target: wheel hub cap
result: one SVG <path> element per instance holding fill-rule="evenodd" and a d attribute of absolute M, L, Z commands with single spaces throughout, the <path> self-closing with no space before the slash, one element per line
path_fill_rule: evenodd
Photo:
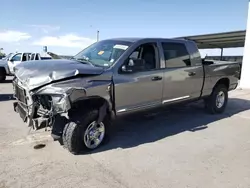
<path fill-rule="evenodd" d="M 87 148 L 92 149 L 96 148 L 103 140 L 105 133 L 105 127 L 103 123 L 102 122 L 98 124 L 96 123 L 98 122 L 94 121 L 88 126 L 84 134 L 84 142 Z"/>
<path fill-rule="evenodd" d="M 225 101 L 225 96 L 224 92 L 220 91 L 222 92 L 219 92 L 216 98 L 216 104 L 217 108 L 220 108 L 224 105 Z"/>

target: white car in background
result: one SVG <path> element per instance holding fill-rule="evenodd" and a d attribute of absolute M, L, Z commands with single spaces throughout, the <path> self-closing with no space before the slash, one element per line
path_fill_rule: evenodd
<path fill-rule="evenodd" d="M 12 56 L 8 61 L 9 62 L 7 62 L 10 73 L 12 74 L 14 73 L 13 68 L 17 65 L 21 63 L 22 62 L 31 60 L 30 59 L 30 57 L 32 53 L 26 52 L 24 53 L 17 53 Z"/>
<path fill-rule="evenodd" d="M 0 82 L 1 82 L 5 81 L 6 77 L 6 76 L 10 75 L 14 75 L 14 67 L 17 65 L 26 61 L 44 60 L 54 59 L 49 55 L 45 54 L 43 54 L 43 56 L 39 53 L 34 53 L 26 52 L 24 53 L 18 53 L 12 54 L 12 53 L 7 56 L 3 59 L 0 60 Z"/>

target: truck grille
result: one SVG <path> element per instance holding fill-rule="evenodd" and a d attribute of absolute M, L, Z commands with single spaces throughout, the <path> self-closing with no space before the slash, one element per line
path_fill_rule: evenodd
<path fill-rule="evenodd" d="M 17 85 L 13 86 L 15 87 L 15 95 L 18 100 L 26 104 L 27 104 L 25 92 L 25 90 Z"/>

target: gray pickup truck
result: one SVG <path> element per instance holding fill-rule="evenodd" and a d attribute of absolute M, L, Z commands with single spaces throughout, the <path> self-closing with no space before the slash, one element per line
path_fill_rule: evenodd
<path fill-rule="evenodd" d="M 63 144 L 71 153 L 76 154 L 82 151 L 93 150 L 100 146 L 109 135 L 111 124 L 116 117 L 133 113 L 159 109 L 164 106 L 203 99 L 207 110 L 212 113 L 222 113 L 225 109 L 228 99 L 228 91 L 233 90 L 237 87 L 240 71 L 239 63 L 209 61 L 203 60 L 196 45 L 193 41 L 156 38 L 120 38 L 100 41 L 91 45 L 77 54 L 72 59 L 66 60 L 62 59 L 48 60 L 42 63 L 38 61 L 25 63 L 17 65 L 15 71 L 15 77 L 13 81 L 14 95 L 17 100 L 14 104 L 14 110 L 19 113 L 24 122 L 36 130 L 46 127 L 51 127 L 51 135 L 56 140 L 61 140 Z"/>

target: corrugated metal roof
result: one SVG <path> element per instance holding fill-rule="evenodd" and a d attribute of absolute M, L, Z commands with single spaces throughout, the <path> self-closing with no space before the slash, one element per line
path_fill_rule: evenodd
<path fill-rule="evenodd" d="M 220 48 L 229 48 L 240 47 L 244 47 L 245 42 L 246 30 L 243 30 L 239 31 L 227 32 L 221 33 L 209 34 L 192 36 L 178 37 L 174 39 L 183 39 L 195 41 L 197 44 L 199 49 L 203 49 Z"/>

